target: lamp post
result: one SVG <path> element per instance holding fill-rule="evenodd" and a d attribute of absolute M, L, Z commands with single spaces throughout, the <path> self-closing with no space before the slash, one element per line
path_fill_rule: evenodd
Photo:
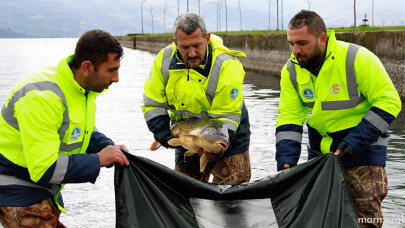
<path fill-rule="evenodd" d="M 217 2 L 218 3 L 214 2 L 209 2 L 216 5 L 217 7 L 217 33 L 219 30 L 219 3 Z"/>
<path fill-rule="evenodd" d="M 277 31 L 279 31 L 279 0 L 277 0 Z"/>
<path fill-rule="evenodd" d="M 374 0 L 372 2 L 372 25 L 374 28 Z"/>
<path fill-rule="evenodd" d="M 227 4 L 226 0 L 224 0 L 225 5 L 226 17 L 226 32 L 228 32 L 227 25 Z"/>
<path fill-rule="evenodd" d="M 283 30 L 283 0 L 281 0 L 281 30 Z"/>
<path fill-rule="evenodd" d="M 142 36 L 144 34 L 143 27 L 143 3 L 147 0 L 143 0 L 142 2 L 141 0 L 141 17 L 142 31 Z"/>

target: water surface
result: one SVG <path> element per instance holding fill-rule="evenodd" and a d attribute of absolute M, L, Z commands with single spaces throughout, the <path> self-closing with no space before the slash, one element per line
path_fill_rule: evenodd
<path fill-rule="evenodd" d="M 118 144 L 125 144 L 131 153 L 148 158 L 171 168 L 174 166 L 174 154 L 172 150 L 162 149 L 155 151 L 149 151 L 149 146 L 154 140 L 145 123 L 141 109 L 144 81 L 150 71 L 155 55 L 145 52 L 125 48 L 120 71 L 120 82 L 112 85 L 109 90 L 97 98 L 97 106 L 96 125 L 98 129 L 114 140 Z M 275 150 L 275 121 L 280 90 L 278 77 L 267 76 L 247 72 L 243 88 L 246 105 L 249 111 L 252 135 L 250 150 L 252 173 L 251 182 L 276 173 Z M 13 85 L 24 75 L 45 66 L 57 64 L 60 59 L 67 56 L 73 52 L 77 39 L 0 39 L 0 105 L 2 106 Z M 115 206 L 113 180 L 114 173 L 112 169 L 102 168 L 100 175 L 95 184 L 68 184 L 63 190 L 66 208 L 69 214 L 61 216 L 61 221 L 68 227 L 115 227 Z M 386 170 L 388 174 L 389 190 L 387 197 L 383 202 L 383 212 L 386 219 L 383 227 L 402 227 L 405 223 L 405 186 L 404 176 L 405 166 L 405 119 L 402 114 L 392 125 L 390 129 L 391 136 Z M 300 163 L 305 162 L 306 155 L 305 151 L 301 156 Z M 303 150 L 308 139 L 304 134 Z"/>

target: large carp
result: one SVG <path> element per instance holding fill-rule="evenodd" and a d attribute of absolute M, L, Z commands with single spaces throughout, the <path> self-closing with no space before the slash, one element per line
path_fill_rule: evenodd
<path fill-rule="evenodd" d="M 183 147 L 187 150 L 183 156 L 190 156 L 196 153 L 200 155 L 200 171 L 202 172 L 209 161 L 221 154 L 222 154 L 228 149 L 229 143 L 229 139 L 228 130 L 225 123 L 219 120 L 211 119 L 188 119 L 180 121 L 172 126 L 171 133 L 176 137 L 168 141 L 168 144 L 175 147 Z M 161 145 L 155 141 L 150 148 L 152 150 L 158 149 Z"/>

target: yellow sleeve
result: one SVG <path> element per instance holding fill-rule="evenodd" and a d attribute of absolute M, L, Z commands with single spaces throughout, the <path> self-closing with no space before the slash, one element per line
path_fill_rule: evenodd
<path fill-rule="evenodd" d="M 58 132 L 63 120 L 63 115 L 65 110 L 65 106 L 59 97 L 51 91 L 35 91 L 35 90 L 28 93 L 15 104 L 15 111 L 19 126 L 23 148 L 23 152 L 28 170 L 30 174 L 30 178 L 35 182 L 39 180 L 46 171 L 58 158 L 59 154 L 60 140 Z"/>
<path fill-rule="evenodd" d="M 245 72 L 241 63 L 236 59 L 230 59 L 225 61 L 222 65 L 218 83 L 214 98 L 209 113 L 215 116 L 219 119 L 226 122 L 228 128 L 232 130 L 236 130 L 240 123 L 243 101 L 243 95 L 242 86 L 245 75 Z"/>
<path fill-rule="evenodd" d="M 358 87 L 359 85 L 360 92 L 368 101 L 371 105 L 379 108 L 389 113 L 395 117 L 398 115 L 401 110 L 401 101 L 399 95 L 383 65 L 377 56 L 365 48 L 360 48 L 356 56 L 355 67 L 354 66 Z"/>
<path fill-rule="evenodd" d="M 155 59 L 151 70 L 149 75 L 145 81 L 144 86 L 144 102 L 142 108 L 144 115 L 148 115 L 146 113 L 158 107 L 164 107 L 167 103 L 167 99 L 165 89 L 165 79 L 161 71 L 161 67 L 164 49 L 160 51 L 160 52 Z M 145 119 L 153 118 L 151 115 L 150 117 Z M 159 113 L 155 113 L 154 115 Z"/>

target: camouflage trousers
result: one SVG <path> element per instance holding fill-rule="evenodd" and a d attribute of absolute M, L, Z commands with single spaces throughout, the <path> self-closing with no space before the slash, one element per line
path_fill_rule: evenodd
<path fill-rule="evenodd" d="M 221 184 L 236 184 L 245 182 L 249 182 L 251 177 L 251 169 L 250 164 L 249 149 L 245 152 L 237 154 L 218 160 L 212 168 L 207 168 L 202 174 L 199 170 L 199 159 L 195 159 L 189 163 L 185 169 L 180 169 L 176 164 L 175 170 L 186 174 L 194 178 L 205 182 L 209 182 L 210 175 L 213 175 L 212 183 Z"/>
<path fill-rule="evenodd" d="M 351 197 L 353 201 L 361 227 L 382 227 L 383 221 L 383 217 L 381 209 L 381 203 L 386 196 L 388 191 L 387 184 L 387 175 L 384 167 L 376 166 L 360 166 L 358 167 L 344 169 L 344 173 Z"/>
<path fill-rule="evenodd" d="M 61 212 L 56 206 L 50 198 L 49 198 L 30 206 L 24 207 L 0 207 L 0 221 L 4 228 L 26 227 L 30 227 L 53 228 L 55 227 L 62 228 L 66 227 L 58 220 Z"/>

